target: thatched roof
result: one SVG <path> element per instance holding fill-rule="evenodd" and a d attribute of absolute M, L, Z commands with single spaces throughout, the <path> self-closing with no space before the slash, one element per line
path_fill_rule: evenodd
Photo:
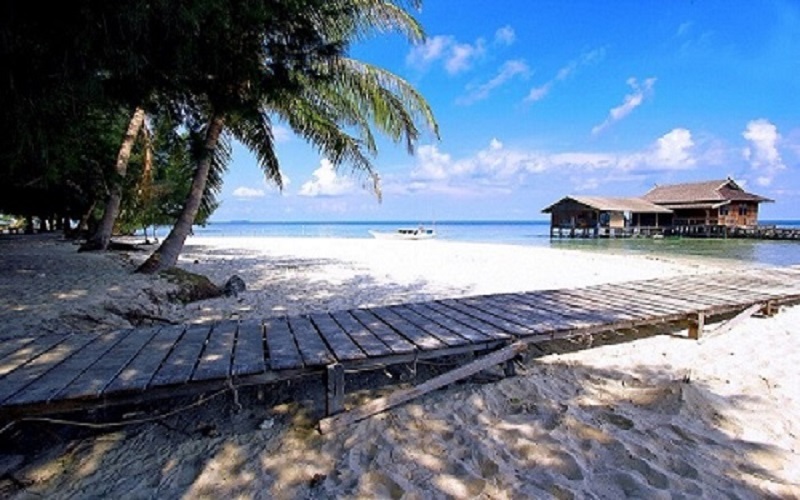
<path fill-rule="evenodd" d="M 687 183 L 658 186 L 653 188 L 643 196 L 644 199 L 654 203 L 670 206 L 688 204 L 696 204 L 700 202 L 742 201 L 765 202 L 774 201 L 767 198 L 747 192 L 737 185 L 731 178 L 721 180 L 716 180 L 693 183 Z"/>
<path fill-rule="evenodd" d="M 567 196 L 555 203 L 543 209 L 542 212 L 546 213 L 550 213 L 559 205 L 572 201 L 598 211 L 611 212 L 657 213 L 672 213 L 669 209 L 655 204 L 640 198 L 618 198 L 585 196 Z"/>

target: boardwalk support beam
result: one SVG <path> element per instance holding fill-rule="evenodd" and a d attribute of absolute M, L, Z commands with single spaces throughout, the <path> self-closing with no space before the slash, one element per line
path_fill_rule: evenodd
<path fill-rule="evenodd" d="M 777 307 L 775 303 L 775 301 L 768 301 L 764 306 L 761 311 L 763 315 L 769 317 L 774 316 L 777 312 Z"/>
<path fill-rule="evenodd" d="M 331 365 L 327 366 L 326 373 L 326 415 L 331 416 L 340 413 L 344 410 L 344 395 L 345 391 L 344 368 L 341 364 L 336 363 Z"/>
<path fill-rule="evenodd" d="M 702 335 L 705 324 L 706 317 L 704 313 L 698 312 L 689 315 L 688 320 L 688 334 L 690 339 L 699 340 L 700 336 Z"/>
<path fill-rule="evenodd" d="M 351 411 L 323 419 L 319 423 L 319 428 L 322 433 L 328 433 L 339 430 L 427 393 L 445 386 L 513 358 L 525 350 L 526 346 L 524 342 L 515 342 L 515 343 L 441 375 L 433 378 L 413 388 L 399 391 L 373 401 Z"/>

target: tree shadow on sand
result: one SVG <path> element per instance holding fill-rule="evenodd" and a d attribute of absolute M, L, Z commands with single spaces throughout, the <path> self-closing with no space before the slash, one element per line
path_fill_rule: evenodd
<path fill-rule="evenodd" d="M 27 464 L 12 474 L 20 493 L 56 493 L 92 496 L 247 498 L 496 498 L 656 498 L 703 497 L 756 498 L 792 496 L 799 488 L 779 473 L 789 453 L 774 445 L 737 438 L 736 422 L 726 420 L 725 409 L 751 404 L 757 395 L 722 396 L 707 385 L 690 379 L 666 366 L 638 366 L 628 372 L 557 360 L 537 361 L 531 356 L 521 367 L 519 376 L 487 384 L 470 381 L 433 393 L 331 435 L 319 435 L 314 425 L 322 413 L 323 385 L 317 378 L 242 391 L 236 400 L 230 394 L 191 411 L 150 424 L 68 440 L 26 460 Z M 353 375 L 348 382 L 372 376 L 372 383 L 360 382 L 369 390 L 350 392 L 349 404 L 384 392 L 379 373 Z M 442 370 L 431 366 L 420 370 L 418 381 Z M 18 446 L 26 437 L 21 427 L 14 437 Z"/>

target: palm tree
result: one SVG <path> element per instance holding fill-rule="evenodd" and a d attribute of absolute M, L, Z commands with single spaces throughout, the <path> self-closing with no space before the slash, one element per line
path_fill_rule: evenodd
<path fill-rule="evenodd" d="M 131 153 L 136 140 L 143 128 L 146 113 L 142 107 L 136 107 L 128 125 L 115 161 L 115 179 L 111 182 L 110 191 L 105 203 L 103 215 L 100 223 L 94 233 L 80 249 L 85 250 L 107 250 L 114 226 L 119 212 L 122 199 L 122 182 L 126 176 Z"/>
<path fill-rule="evenodd" d="M 402 6 L 406 3 L 418 8 L 419 1 L 383 0 L 346 0 L 330 1 L 312 0 L 301 6 L 301 11 L 291 11 L 291 23 L 278 24 L 283 31 L 265 33 L 253 53 L 235 53 L 232 58 L 240 57 L 244 60 L 228 78 L 214 78 L 199 100 L 206 119 L 204 145 L 196 167 L 191 189 L 179 218 L 162 244 L 140 268 L 140 272 L 152 273 L 174 266 L 197 215 L 209 174 L 219 177 L 224 165 L 214 159 L 217 148 L 235 138 L 255 152 L 266 177 L 281 185 L 280 169 L 274 147 L 271 118 L 273 114 L 285 120 L 296 133 L 314 145 L 337 166 L 348 163 L 357 171 L 364 172 L 372 178 L 376 193 L 380 193 L 378 178 L 371 161 L 377 150 L 372 126 L 396 142 L 404 141 L 410 153 L 420 134 L 417 121 L 425 122 L 438 136 L 438 130 L 431 109 L 422 96 L 405 81 L 385 70 L 344 57 L 349 43 L 375 33 L 393 30 L 401 32 L 411 41 L 420 41 L 423 35 L 420 25 Z M 255 69 L 253 74 L 241 75 L 241 67 Z M 355 129 L 356 136 L 345 133 L 344 128 Z M 230 40 L 220 40 L 228 47 Z M 256 56 L 258 63 L 249 61 Z"/>

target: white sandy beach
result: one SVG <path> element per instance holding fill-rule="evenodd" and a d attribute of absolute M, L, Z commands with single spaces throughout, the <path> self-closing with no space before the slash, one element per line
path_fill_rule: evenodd
<path fill-rule="evenodd" d="M 314 426 L 322 391 L 317 379 L 238 393 L 238 404 L 230 392 L 159 422 L 78 434 L 50 424 L 15 428 L 0 439 L 25 440 L 27 431 L 37 443 L 49 443 L 38 451 L 0 450 L 0 495 L 21 498 L 502 498 L 719 498 L 800 498 L 800 307 L 795 305 L 770 318 L 751 318 L 728 333 L 699 343 L 685 338 L 685 332 L 652 336 L 607 334 L 588 349 L 566 342 L 549 344 L 547 355 L 526 361 L 516 376 L 495 382 L 467 382 L 430 394 L 332 435 L 319 435 Z M 128 319 L 147 316 L 190 322 L 317 312 L 470 295 L 567 287 L 697 273 L 734 272 L 744 264 L 599 254 L 534 247 L 431 241 L 421 242 L 308 238 L 190 238 L 179 265 L 221 283 L 236 273 L 248 287 L 238 298 L 219 298 L 178 307 L 165 299 L 171 285 L 156 277 L 131 275 L 131 269 L 147 255 L 77 254 L 75 246 L 50 236 L 0 238 L 0 339 L 36 332 L 101 331 L 130 326 Z M 353 375 L 349 406 L 402 386 L 395 371 L 395 385 L 378 388 L 388 378 L 381 373 Z M 179 402 L 164 402 L 149 411 L 162 412 L 175 409 Z"/>

